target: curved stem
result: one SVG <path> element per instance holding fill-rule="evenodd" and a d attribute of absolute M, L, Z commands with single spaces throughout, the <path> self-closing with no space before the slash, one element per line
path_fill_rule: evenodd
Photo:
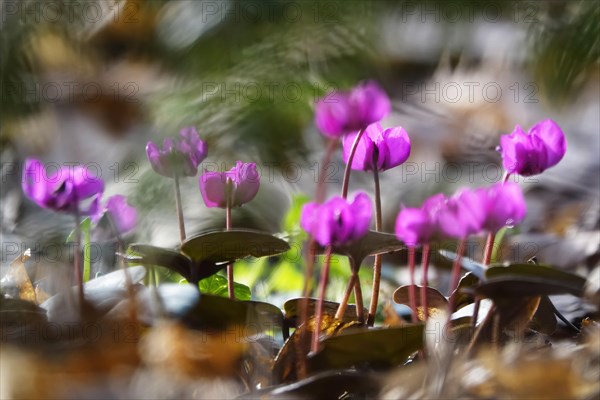
<path fill-rule="evenodd" d="M 450 295 L 457 289 L 459 283 L 461 267 L 462 257 L 464 252 L 465 246 L 465 239 L 459 239 L 457 246 L 456 257 L 453 264 L 452 271 L 450 287 Z M 450 296 L 449 312 L 451 317 L 454 310 L 455 296 Z"/>
<path fill-rule="evenodd" d="M 375 255 L 373 270 L 373 281 L 371 299 L 368 318 L 367 325 L 373 326 L 377 310 L 380 286 L 382 262 L 381 255 Z M 381 200 L 379 174 L 377 168 L 377 152 L 374 152 L 373 160 L 374 167 L 373 172 L 375 191 L 376 221 L 375 230 L 379 233 L 382 229 L 382 213 Z"/>
<path fill-rule="evenodd" d="M 365 129 L 361 129 L 356 136 L 351 149 L 345 169 L 342 187 L 342 196 L 345 200 L 347 198 L 349 182 L 351 168 L 358 144 L 363 134 Z"/>
<path fill-rule="evenodd" d="M 425 321 L 428 319 L 428 306 L 427 297 L 428 277 L 429 255 L 430 251 L 430 247 L 429 243 L 425 243 L 422 248 L 422 277 L 421 298 L 421 302 L 423 309 L 424 315 L 423 317 Z"/>
<path fill-rule="evenodd" d="M 319 349 L 319 341 L 322 321 L 323 319 L 323 303 L 325 295 L 329 274 L 331 255 L 332 257 L 332 246 L 330 245 L 326 247 L 324 262 L 321 275 L 319 295 L 316 308 L 316 319 L 313 334 L 311 346 L 311 351 L 316 353 Z"/>
<path fill-rule="evenodd" d="M 409 272 L 410 276 L 409 299 L 409 305 L 410 303 L 412 322 L 414 323 L 418 322 L 416 302 L 416 296 L 415 273 L 415 248 L 411 246 L 408 250 Z"/>
<path fill-rule="evenodd" d="M 179 228 L 180 238 L 181 244 L 186 239 L 186 235 L 183 215 L 181 198 L 179 182 L 179 177 L 176 173 L 174 176 L 174 182 L 176 202 L 176 211 L 178 216 Z"/>
<path fill-rule="evenodd" d="M 356 275 L 352 274 L 349 281 L 341 301 L 336 312 L 335 317 L 338 320 L 342 320 L 346 311 L 348 301 L 353 290 L 356 282 Z"/>

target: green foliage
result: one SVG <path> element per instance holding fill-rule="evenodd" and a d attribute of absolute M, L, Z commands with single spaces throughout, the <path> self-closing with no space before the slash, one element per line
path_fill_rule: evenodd
<path fill-rule="evenodd" d="M 224 297 L 228 297 L 228 282 L 226 278 L 218 274 L 216 274 L 199 281 L 199 288 L 201 293 L 214 295 Z M 234 293 L 236 299 L 244 301 L 251 300 L 251 292 L 249 287 L 234 281 Z"/>

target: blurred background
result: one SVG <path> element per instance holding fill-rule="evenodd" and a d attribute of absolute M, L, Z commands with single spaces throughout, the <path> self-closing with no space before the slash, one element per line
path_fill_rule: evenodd
<path fill-rule="evenodd" d="M 539 176 L 519 180 L 526 192 L 529 210 L 525 223 L 510 232 L 501 258 L 523 261 L 534 255 L 541 261 L 581 272 L 598 263 L 600 207 L 600 76 L 599 71 L 600 7 L 596 1 L 370 1 L 252 0 L 192 1 L 124 0 L 80 1 L 0 0 L 1 174 L 2 268 L 29 247 L 41 253 L 57 250 L 49 244 L 62 243 L 73 227 L 70 217 L 40 209 L 23 196 L 20 186 L 22 161 L 32 155 L 48 163 L 84 163 L 106 180 L 106 195 L 125 194 L 137 209 L 141 218 L 135 233 L 125 239 L 173 248 L 179 243 L 171 180 L 153 173 L 145 157 L 145 143 L 176 135 L 181 127 L 193 124 L 210 146 L 203 168 L 229 169 L 237 159 L 259 163 L 262 179 L 257 199 L 234 212 L 234 226 L 283 233 L 297 242 L 303 238 L 296 227 L 300 195 L 312 196 L 326 141 L 313 124 L 314 100 L 336 89 L 348 89 L 364 78 L 377 80 L 392 98 L 393 111 L 383 126 L 401 125 L 407 130 L 414 146 L 407 164 L 382 174 L 384 230 L 391 233 L 400 205 L 416 205 L 435 192 L 451 193 L 461 186 L 486 186 L 501 179 L 500 157 L 495 149 L 501 134 L 510 133 L 517 123 L 526 129 L 545 117 L 555 119 L 567 135 L 568 153 L 559 165 Z M 262 299 L 298 292 L 302 284 L 302 262 L 298 254 L 276 260 L 239 263 L 237 278 L 254 288 L 254 295 Z M 223 210 L 204 208 L 196 177 L 182 180 L 182 192 L 188 235 L 225 225 Z M 404 277 L 404 253 L 385 258 L 385 274 L 390 292 Z M 327 171 L 328 194 L 339 193 L 344 165 L 339 151 Z M 354 172 L 350 190 L 372 191 L 371 175 Z M 446 262 L 437 257 L 437 279 L 443 284 Z M 102 259 L 98 271 L 113 269 L 114 259 Z M 349 276 L 349 270 L 340 258 L 336 276 Z M 469 256 L 481 258 L 481 246 L 475 243 Z M 367 264 L 363 270 L 366 284 L 371 281 Z"/>

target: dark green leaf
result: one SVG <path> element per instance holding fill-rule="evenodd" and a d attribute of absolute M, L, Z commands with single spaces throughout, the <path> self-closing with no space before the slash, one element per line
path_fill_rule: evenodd
<path fill-rule="evenodd" d="M 404 363 L 411 354 L 423 347 L 423 340 L 424 324 L 411 324 L 405 326 L 389 328 L 378 328 L 366 330 L 343 332 L 336 336 L 331 337 L 321 342 L 322 349 L 308 360 L 312 370 L 335 369 L 348 368 L 354 366 L 362 366 L 367 364 L 373 367 L 391 367 Z"/>
<path fill-rule="evenodd" d="M 533 296 L 559 294 L 564 294 L 568 293 L 577 296 L 582 295 L 586 280 L 576 275 L 550 267 L 528 264 L 515 264 L 507 266 L 492 266 L 486 272 L 487 281 L 481 284 L 476 290 L 476 294 L 486 297 L 494 298 L 515 296 Z"/>
<path fill-rule="evenodd" d="M 229 231 L 214 231 L 201 234 L 186 240 L 182 245 L 181 250 L 193 260 L 198 263 L 207 261 L 215 263 L 225 263 L 250 256 L 255 257 L 261 257 L 274 255 L 282 253 L 289 249 L 288 243 L 270 234 L 251 230 L 234 229 Z"/>
<path fill-rule="evenodd" d="M 166 249 L 154 246 L 142 244 L 131 244 L 128 253 L 124 257 L 129 264 L 149 266 L 150 265 L 161 266 L 176 272 L 189 280 L 193 264 L 189 258 L 182 254 L 173 250 Z"/>
<path fill-rule="evenodd" d="M 193 326 L 205 329 L 226 329 L 231 326 L 235 325 L 242 326 L 248 326 L 249 329 L 247 333 L 267 331 L 273 330 L 276 327 L 283 330 L 283 316 L 281 310 L 277 307 L 268 303 L 253 301 L 244 301 L 230 300 L 229 298 L 207 294 L 203 294 L 200 299 L 197 305 L 186 315 L 185 320 Z"/>
<path fill-rule="evenodd" d="M 334 246 L 333 251 L 335 253 L 345 255 L 349 257 L 355 261 L 356 265 L 360 265 L 365 258 L 370 255 L 382 254 L 397 251 L 406 248 L 405 244 L 398 240 L 394 234 L 371 231 L 369 231 L 365 236 L 358 240 L 343 246 Z"/>

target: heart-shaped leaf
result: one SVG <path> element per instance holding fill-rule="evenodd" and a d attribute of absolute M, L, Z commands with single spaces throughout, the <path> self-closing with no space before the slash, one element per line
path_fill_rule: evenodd
<path fill-rule="evenodd" d="M 186 240 L 181 247 L 181 251 L 187 255 L 197 263 L 205 261 L 209 261 L 215 263 L 225 263 L 247 257 L 260 257 L 276 255 L 285 252 L 290 248 L 287 242 L 270 234 L 258 231 L 239 229 L 225 231 L 214 231 L 203 233 Z"/>
<path fill-rule="evenodd" d="M 154 265 L 164 267 L 177 273 L 189 280 L 193 265 L 192 261 L 184 255 L 176 251 L 172 250 L 144 244 L 131 244 L 127 253 L 123 257 L 127 260 L 129 264 L 150 265 Z"/>
<path fill-rule="evenodd" d="M 447 312 L 448 308 L 448 301 L 440 292 L 433 288 L 429 287 L 426 288 L 428 313 L 429 317 L 433 317 L 443 312 Z M 393 297 L 394 302 L 405 305 L 410 307 L 410 301 L 409 294 L 411 285 L 405 285 L 400 287 L 394 292 Z M 415 292 L 416 296 L 415 301 L 417 316 L 420 321 L 425 321 L 424 305 L 421 302 L 421 292 L 422 286 L 415 285 Z"/>
<path fill-rule="evenodd" d="M 297 326 L 300 310 L 302 298 L 295 298 L 286 301 L 284 304 L 285 317 L 291 326 Z M 357 314 L 356 309 L 356 305 L 352 304 L 348 304 L 341 322 L 349 323 L 348 322 L 356 321 Z M 323 300 L 323 312 L 334 317 L 339 306 L 339 303 Z M 307 305 L 307 316 L 310 317 L 315 314 L 315 309 L 318 299 L 314 298 L 308 298 Z M 369 313 L 365 307 L 364 311 L 365 315 Z"/>
<path fill-rule="evenodd" d="M 239 301 L 215 295 L 203 294 L 198 303 L 193 309 L 189 311 L 184 319 L 187 323 L 195 327 L 203 329 L 226 329 L 231 326 L 248 326 L 250 330 L 255 333 L 259 333 L 265 331 L 270 331 L 275 328 L 279 328 L 284 331 L 283 315 L 281 310 L 277 307 L 268 303 L 253 301 Z"/>
<path fill-rule="evenodd" d="M 486 272 L 487 281 L 476 288 L 476 294 L 484 297 L 495 298 L 517 296 L 536 296 L 568 293 L 579 297 L 582 295 L 586 280 L 576 275 L 551 267 L 528 264 L 514 264 L 507 266 L 492 266 Z"/>
<path fill-rule="evenodd" d="M 368 365 L 372 367 L 389 367 L 399 365 L 405 362 L 410 355 L 422 348 L 424 325 L 420 324 L 408 324 L 402 327 L 384 328 L 378 328 L 366 330 L 343 332 L 336 336 L 330 337 L 321 343 L 322 349 L 316 354 L 308 359 L 312 370 L 337 369 Z"/>
<path fill-rule="evenodd" d="M 358 266 L 360 265 L 366 256 L 388 253 L 404 249 L 406 246 L 403 242 L 399 241 L 394 234 L 373 231 L 369 231 L 365 236 L 358 240 L 346 245 L 333 247 L 333 253 L 345 255 L 354 260 Z"/>

